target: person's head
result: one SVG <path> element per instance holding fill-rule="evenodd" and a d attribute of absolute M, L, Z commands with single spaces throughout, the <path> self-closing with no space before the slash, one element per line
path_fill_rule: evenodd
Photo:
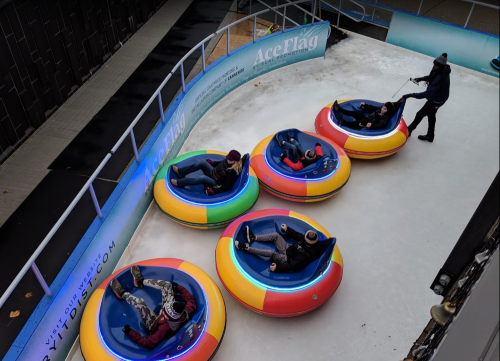
<path fill-rule="evenodd" d="M 381 114 L 386 114 L 391 115 L 395 113 L 395 107 L 393 103 L 391 102 L 385 102 L 381 108 Z"/>
<path fill-rule="evenodd" d="M 241 158 L 241 156 L 239 152 L 235 150 L 231 150 L 226 157 L 227 162 L 230 166 L 230 169 L 234 170 L 238 176 L 241 172 L 243 167 L 243 162 Z"/>
<path fill-rule="evenodd" d="M 447 53 L 443 53 L 443 54 L 437 57 L 433 62 L 433 70 L 435 71 L 440 69 L 442 70 L 445 66 L 447 63 Z"/>
<path fill-rule="evenodd" d="M 170 319 L 175 320 L 181 318 L 184 312 L 186 305 L 186 303 L 178 301 L 175 301 L 171 302 L 166 302 L 163 307 L 163 309 L 165 313 Z"/>
<path fill-rule="evenodd" d="M 316 157 L 316 152 L 313 150 L 309 150 L 311 149 L 305 151 L 307 152 L 304 153 L 304 157 L 308 160 L 314 160 Z"/>
<path fill-rule="evenodd" d="M 305 239 L 307 243 L 311 245 L 315 244 L 318 240 L 318 235 L 315 231 L 311 230 L 308 230 L 305 234 Z"/>
<path fill-rule="evenodd" d="M 241 160 L 241 155 L 238 151 L 233 149 L 226 155 L 226 159 L 228 164 L 232 165 Z"/>

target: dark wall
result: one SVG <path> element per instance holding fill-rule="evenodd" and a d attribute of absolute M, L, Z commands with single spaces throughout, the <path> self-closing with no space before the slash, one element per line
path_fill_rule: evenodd
<path fill-rule="evenodd" d="M 166 0 L 16 0 L 12 1 L 0 0 L 0 165 L 36 129 L 60 106 L 116 51 L 157 11 Z"/>

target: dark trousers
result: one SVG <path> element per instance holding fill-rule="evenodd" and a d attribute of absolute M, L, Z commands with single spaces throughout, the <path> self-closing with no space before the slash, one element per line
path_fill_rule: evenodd
<path fill-rule="evenodd" d="M 425 116 L 429 117 L 428 118 L 428 130 L 426 136 L 432 140 L 434 139 L 435 131 L 436 118 L 436 114 L 439 108 L 436 104 L 428 100 L 424 105 L 416 114 L 414 120 L 408 127 L 409 131 L 413 132 Z"/>
<path fill-rule="evenodd" d="M 283 142 L 281 147 L 285 150 L 287 158 L 291 160 L 293 162 L 297 162 L 300 158 L 304 156 L 304 151 L 301 145 L 297 140 L 294 139 L 289 142 Z"/>
<path fill-rule="evenodd" d="M 179 168 L 178 169 L 179 174 L 182 178 L 177 180 L 177 186 L 182 187 L 189 185 L 194 185 L 203 184 L 206 186 L 214 186 L 217 184 L 215 180 L 210 177 L 210 173 L 214 168 L 205 160 L 200 160 L 188 166 Z M 188 174 L 198 171 L 198 170 L 202 170 L 204 174 L 203 176 L 183 178 Z"/>
<path fill-rule="evenodd" d="M 366 121 L 366 116 L 357 111 L 345 110 L 341 108 L 339 108 L 339 112 L 340 112 L 344 115 L 350 116 L 354 118 L 355 120 L 354 122 L 344 121 L 341 125 L 356 130 L 360 130 L 366 127 L 367 122 Z"/>

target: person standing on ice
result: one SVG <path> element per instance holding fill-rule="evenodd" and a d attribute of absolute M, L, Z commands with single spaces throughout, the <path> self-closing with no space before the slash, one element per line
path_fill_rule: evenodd
<path fill-rule="evenodd" d="M 419 78 L 411 79 L 415 82 L 425 81 L 428 89 L 424 92 L 407 94 L 402 96 L 400 102 L 404 101 L 408 98 L 427 99 L 427 101 L 421 109 L 416 114 L 413 122 L 408 127 L 408 133 L 410 137 L 411 134 L 426 115 L 428 118 L 428 130 L 426 135 L 419 135 L 417 139 L 433 142 L 434 138 L 436 119 L 436 114 L 439 108 L 444 105 L 449 97 L 451 67 L 447 63 L 447 53 L 443 53 L 434 60 L 432 69 L 429 75 Z"/>

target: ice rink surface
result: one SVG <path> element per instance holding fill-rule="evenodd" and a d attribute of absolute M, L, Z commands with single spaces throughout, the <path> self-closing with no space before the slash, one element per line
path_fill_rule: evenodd
<path fill-rule="evenodd" d="M 344 259 L 344 277 L 335 295 L 320 308 L 306 315 L 287 319 L 265 317 L 244 308 L 222 286 L 215 269 L 214 250 L 222 230 L 196 230 L 179 225 L 167 218 L 153 203 L 117 267 L 122 267 L 133 262 L 158 257 L 175 257 L 194 263 L 206 271 L 217 283 L 225 299 L 227 311 L 227 329 L 215 361 L 283 360 L 292 361 L 316 360 L 360 360 L 383 361 L 403 359 L 430 319 L 429 308 L 443 300 L 428 288 L 458 239 L 499 169 L 499 80 L 452 64 L 451 94 L 447 103 L 438 111 L 435 143 L 419 141 L 417 135 L 427 133 L 426 117 L 402 150 L 392 156 L 376 160 L 352 160 L 351 178 L 339 194 L 323 202 L 304 204 L 282 200 L 263 191 L 253 210 L 272 208 L 291 209 L 316 219 L 334 235 Z M 210 110 L 192 131 L 180 154 L 201 149 L 227 151 L 234 148 L 243 153 L 250 152 L 261 139 L 282 129 L 293 127 L 314 132 L 314 119 L 321 108 L 337 99 L 364 98 L 379 101 L 395 101 L 404 93 L 425 91 L 424 87 L 408 83 L 395 98 L 391 98 L 408 78 L 428 75 L 433 58 L 351 33 L 349 38 L 327 50 L 325 58 L 299 63 L 262 76 L 233 91 Z M 409 99 L 403 112 L 408 125 L 426 100 Z M 79 349 L 70 360 L 83 360 Z"/>

